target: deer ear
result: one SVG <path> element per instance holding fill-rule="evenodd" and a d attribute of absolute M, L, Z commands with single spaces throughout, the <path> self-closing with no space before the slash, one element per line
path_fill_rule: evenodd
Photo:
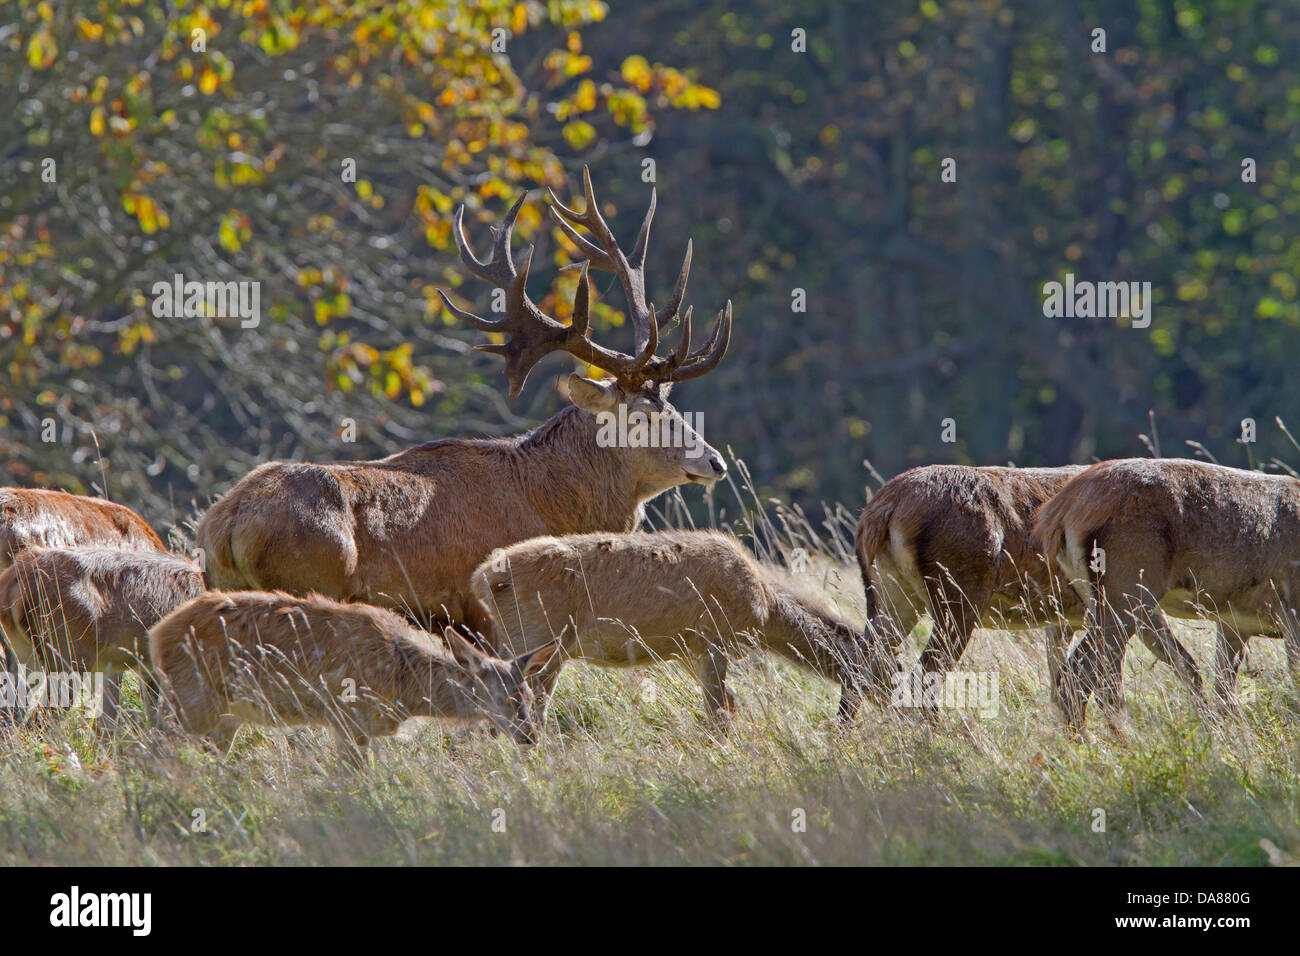
<path fill-rule="evenodd" d="M 454 658 L 460 665 L 472 671 L 476 671 L 482 668 L 485 657 L 482 652 L 455 630 L 451 628 L 446 628 L 443 633 L 444 639 Z"/>
<path fill-rule="evenodd" d="M 546 644 L 516 657 L 512 662 L 524 678 L 529 678 L 540 672 L 559 648 L 559 640 L 552 640 Z"/>
<path fill-rule="evenodd" d="M 587 411 L 595 413 L 614 410 L 618 403 L 617 387 L 613 382 L 603 383 L 574 373 L 568 378 L 569 393 L 574 404 Z"/>

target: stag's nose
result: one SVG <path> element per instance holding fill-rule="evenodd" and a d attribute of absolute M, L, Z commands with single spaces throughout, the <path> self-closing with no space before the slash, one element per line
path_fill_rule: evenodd
<path fill-rule="evenodd" d="M 727 471 L 727 466 L 719 454 L 714 453 L 709 456 L 708 462 L 716 478 L 719 479 L 725 476 Z"/>

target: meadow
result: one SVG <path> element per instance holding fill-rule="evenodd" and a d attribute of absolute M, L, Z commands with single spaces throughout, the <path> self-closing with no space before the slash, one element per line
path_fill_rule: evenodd
<path fill-rule="evenodd" d="M 997 678 L 996 712 L 947 708 L 931 721 L 914 711 L 866 706 L 853 726 L 839 730 L 832 721 L 839 688 L 771 656 L 750 655 L 731 672 L 741 708 L 727 735 L 713 735 L 702 718 L 698 684 L 672 663 L 627 671 L 567 665 L 541 744 L 524 750 L 482 728 L 448 727 L 418 719 L 378 746 L 364 773 L 345 765 L 326 730 L 245 728 L 224 762 L 192 741 L 140 727 L 105 739 L 79 714 L 16 730 L 0 742 L 0 864 L 126 865 L 358 864 L 377 865 L 482 864 L 921 864 L 1164 865 L 1289 864 L 1300 854 L 1296 692 L 1287 678 L 1280 641 L 1256 640 L 1243 675 L 1243 715 L 1204 722 L 1171 672 L 1133 641 L 1125 666 L 1129 725 L 1117 733 L 1094 713 L 1083 740 L 1070 740 L 1048 700 L 1041 632 L 980 631 L 960 667 Z M 855 622 L 863 619 L 862 583 L 850 557 L 846 510 L 816 529 L 799 512 L 748 501 L 732 483 L 733 508 L 716 507 L 710 519 L 747 537 L 762 557 L 785 567 L 791 583 L 819 595 Z M 1214 634 L 1208 625 L 1174 625 L 1209 679 Z M 680 496 L 670 496 L 651 518 L 658 526 L 687 523 Z M 907 650 L 913 660 L 926 637 L 924 621 L 911 636 Z"/>

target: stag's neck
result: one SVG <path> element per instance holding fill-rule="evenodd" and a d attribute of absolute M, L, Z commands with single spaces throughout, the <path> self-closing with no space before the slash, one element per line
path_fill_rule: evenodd
<path fill-rule="evenodd" d="M 845 663 L 858 645 L 860 630 L 796 594 L 781 584 L 771 584 L 772 602 L 764 632 L 768 648 L 829 678 L 839 679 Z"/>
<path fill-rule="evenodd" d="M 519 442 L 516 451 L 521 489 L 551 535 L 603 532 L 625 532 L 634 530 L 642 517 L 642 504 L 635 492 L 635 479 L 617 448 L 600 448 L 596 443 L 594 423 L 577 406 L 568 406 Z"/>

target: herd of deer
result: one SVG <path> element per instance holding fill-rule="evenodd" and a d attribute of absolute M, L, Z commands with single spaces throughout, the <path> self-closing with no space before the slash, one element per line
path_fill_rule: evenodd
<path fill-rule="evenodd" d="M 597 442 L 598 418 L 619 408 L 690 431 L 667 398 L 672 384 L 710 372 L 728 349 L 732 323 L 729 302 L 705 343 L 693 352 L 691 310 L 680 315 L 679 342 L 668 357 L 657 355 L 660 337 L 677 322 L 690 268 L 691 244 L 667 304 L 658 310 L 646 298 L 644 265 L 654 197 L 630 255 L 622 251 L 600 210 L 584 169 L 585 210 L 580 213 L 551 197 L 551 214 L 584 258 L 569 325 L 542 313 L 525 291 L 532 251 L 515 267 L 510 238 L 523 196 L 496 228 L 487 262 L 470 251 L 459 209 L 453 231 L 467 272 L 505 291 L 503 317 L 487 320 L 443 301 L 457 318 L 507 340 L 479 348 L 503 356 L 512 397 L 544 354 L 561 349 L 610 378 L 569 377 L 570 404 L 528 435 L 510 439 L 433 441 L 376 461 L 324 464 L 272 462 L 253 470 L 207 511 L 196 528 L 205 567 L 169 551 L 143 518 L 119 504 L 57 491 L 0 489 L 0 618 L 6 667 L 105 672 L 104 726 L 115 726 L 120 671 L 137 669 L 145 708 L 179 724 L 225 750 L 240 722 L 327 724 L 353 754 L 412 715 L 487 720 L 522 743 L 535 740 L 562 663 L 571 658 L 617 667 L 674 658 L 692 667 L 702 686 L 707 716 L 724 724 L 736 701 L 725 681 L 729 659 L 757 646 L 789 658 L 841 684 L 840 719 L 852 719 L 864 697 L 885 705 L 907 668 L 899 648 L 922 614 L 934 623 L 918 666 L 923 673 L 945 673 L 960 659 L 976 627 L 1045 628 L 1052 699 L 1076 730 L 1093 695 L 1112 719 L 1122 711 L 1122 657 L 1133 632 L 1184 680 L 1200 708 L 1207 705 L 1195 661 L 1170 630 L 1166 615 L 1217 621 L 1216 704 L 1237 707 L 1237 678 L 1249 635 L 1284 636 L 1290 673 L 1300 681 L 1300 629 L 1292 595 L 1300 595 L 1300 480 L 1185 460 L 1133 459 L 1058 468 L 935 466 L 913 469 L 884 484 L 861 514 L 855 544 L 866 590 L 867 625 L 856 628 L 800 594 L 730 535 L 707 531 L 636 532 L 646 502 L 678 484 L 715 482 L 727 472 L 720 454 L 701 441 L 658 448 Z M 635 341 L 630 355 L 595 344 L 589 324 L 590 268 L 613 273 L 624 291 Z"/>

